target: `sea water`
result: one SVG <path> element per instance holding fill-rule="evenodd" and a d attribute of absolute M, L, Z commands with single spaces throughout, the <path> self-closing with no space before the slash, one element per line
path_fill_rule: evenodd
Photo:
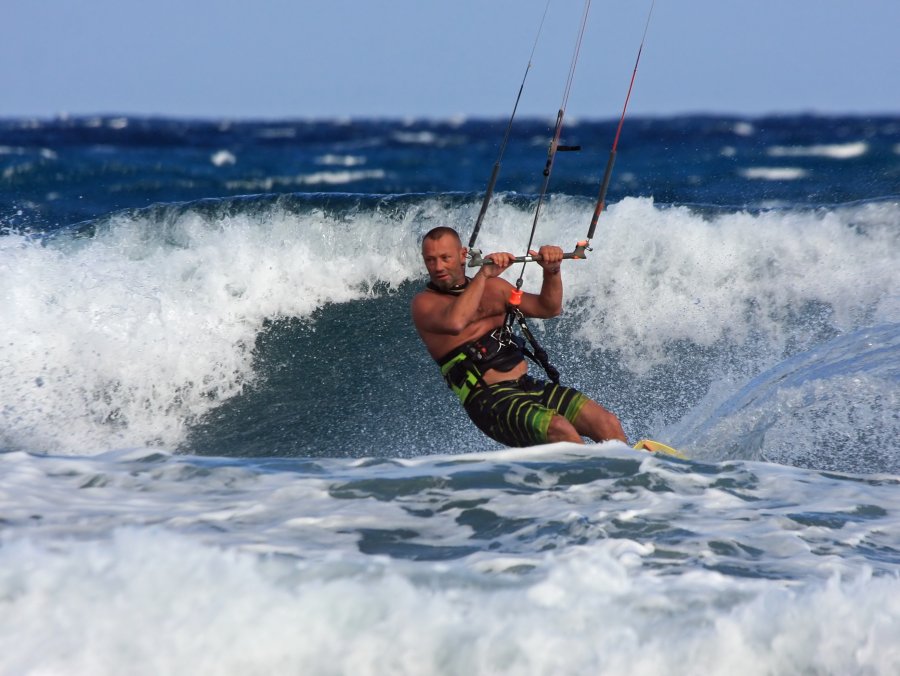
<path fill-rule="evenodd" d="M 630 439 L 653 437 L 684 450 L 689 460 L 649 456 L 617 442 L 504 449 L 473 428 L 410 325 L 409 303 L 426 279 L 418 251 L 421 235 L 436 225 L 453 225 L 468 239 L 506 122 L 499 120 L 368 120 L 200 121 L 114 117 L 0 121 L 0 674 L 508 673 L 513 674 L 896 674 L 900 669 L 900 117 L 736 117 L 700 116 L 627 121 L 608 201 L 587 259 L 564 264 L 565 310 L 560 318 L 531 324 L 564 378 L 618 414 Z M 574 121 L 564 139 L 584 150 L 559 156 L 535 241 L 571 248 L 586 232 L 615 125 L 611 121 Z M 478 244 L 484 250 L 523 253 L 553 120 L 518 121 Z M 525 267 L 525 290 L 539 289 L 540 270 Z"/>

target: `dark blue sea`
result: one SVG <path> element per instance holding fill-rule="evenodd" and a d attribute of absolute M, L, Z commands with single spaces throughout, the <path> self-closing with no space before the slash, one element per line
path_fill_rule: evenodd
<path fill-rule="evenodd" d="M 440 224 L 470 235 L 505 130 L 505 119 L 228 121 L 112 116 L 0 120 L 0 674 L 857 674 L 895 676 L 900 663 L 900 115 L 626 118 L 608 198 L 587 259 L 564 264 L 565 313 L 532 325 L 563 377 L 618 414 L 630 439 L 652 437 L 683 450 L 688 460 L 649 455 L 617 442 L 506 449 L 483 436 L 466 418 L 412 329 L 408 305 L 426 279 L 419 255 L 420 236 Z M 535 240 L 570 248 L 586 234 L 618 120 L 570 119 L 562 140 L 582 150 L 558 154 Z M 524 253 L 555 118 L 516 120 L 478 243 L 483 250 Z M 528 266 L 524 288 L 537 290 L 541 274 Z"/>

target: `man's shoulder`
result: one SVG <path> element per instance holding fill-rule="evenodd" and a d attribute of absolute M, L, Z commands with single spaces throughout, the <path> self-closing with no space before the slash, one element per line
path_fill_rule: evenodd
<path fill-rule="evenodd" d="M 494 277 L 487 280 L 485 289 L 485 293 L 488 297 L 493 299 L 500 298 L 506 299 L 508 297 L 510 290 L 515 288 L 510 282 L 500 277 Z"/>
<path fill-rule="evenodd" d="M 505 279 L 501 277 L 492 277 L 487 280 L 487 286 L 507 289 L 513 286 L 510 282 Z"/>
<path fill-rule="evenodd" d="M 431 289 L 426 287 L 426 288 L 419 290 L 413 297 L 412 302 L 415 303 L 424 301 L 428 302 L 433 299 L 438 299 L 443 295 L 436 292 Z"/>
<path fill-rule="evenodd" d="M 418 312 L 426 312 L 443 301 L 445 297 L 441 294 L 427 288 L 416 293 L 412 299 L 411 304 L 411 308 L 414 315 Z"/>

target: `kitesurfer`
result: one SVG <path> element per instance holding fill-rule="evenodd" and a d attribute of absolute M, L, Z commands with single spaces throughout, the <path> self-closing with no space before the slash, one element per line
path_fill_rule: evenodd
<path fill-rule="evenodd" d="M 471 278 L 465 275 L 467 252 L 456 231 L 448 227 L 438 227 L 427 233 L 422 242 L 422 255 L 430 280 L 426 289 L 416 295 L 412 302 L 412 316 L 416 328 L 430 354 L 438 364 L 444 377 L 477 427 L 491 438 L 508 446 L 526 446 L 559 441 L 583 443 L 583 435 L 597 442 L 612 439 L 627 441 L 620 422 L 615 415 L 577 390 L 530 377 L 521 339 L 511 333 L 505 325 L 507 305 L 513 286 L 499 277 L 513 262 L 511 253 L 499 252 L 485 257 L 494 263 L 482 266 Z M 523 293 L 519 307 L 524 316 L 544 319 L 558 316 L 562 309 L 563 286 L 560 273 L 563 250 L 555 246 L 542 246 L 535 254 L 544 274 L 540 294 Z"/>

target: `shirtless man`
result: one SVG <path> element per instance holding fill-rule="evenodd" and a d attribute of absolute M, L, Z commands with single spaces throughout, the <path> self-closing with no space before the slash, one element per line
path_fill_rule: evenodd
<path fill-rule="evenodd" d="M 622 427 L 616 416 L 575 389 L 531 378 L 520 346 L 499 333 L 506 316 L 506 304 L 513 286 L 499 277 L 512 263 L 513 255 L 504 252 L 489 254 L 494 265 L 483 265 L 471 279 L 465 276 L 467 252 L 456 231 L 448 227 L 438 227 L 426 234 L 422 243 L 422 254 L 430 279 L 427 289 L 417 294 L 412 302 L 412 315 L 415 327 L 448 384 L 457 395 L 474 424 L 491 438 L 509 446 L 525 446 L 561 441 L 583 443 L 582 435 L 597 441 L 612 439 L 626 441 Z M 520 308 L 525 316 L 543 319 L 558 316 L 562 309 L 562 285 L 560 269 L 563 253 L 559 247 L 543 246 L 537 254 L 544 273 L 540 294 L 523 293 Z"/>

